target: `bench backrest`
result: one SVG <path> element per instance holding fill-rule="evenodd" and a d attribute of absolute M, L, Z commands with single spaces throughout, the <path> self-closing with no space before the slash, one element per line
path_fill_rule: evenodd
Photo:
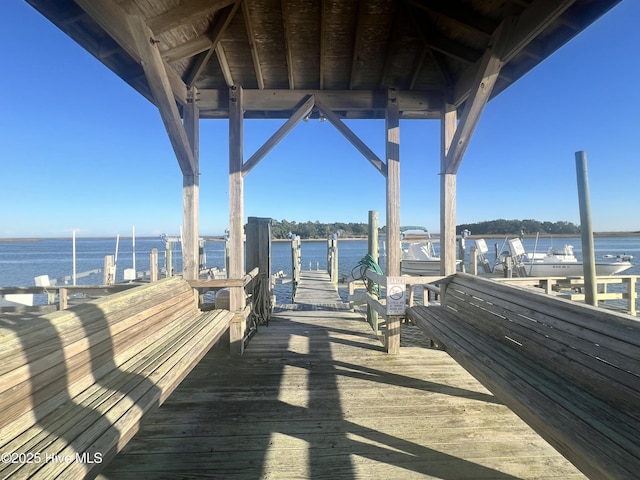
<path fill-rule="evenodd" d="M 456 311 L 469 325 L 482 331 L 503 344 L 538 362 L 606 401 L 616 408 L 635 415 L 639 414 L 640 396 L 640 322 L 634 317 L 580 304 L 523 288 L 512 286 L 470 275 L 458 273 L 448 279 L 442 303 L 446 308 Z"/>
<path fill-rule="evenodd" d="M 35 423 L 37 419 L 51 412 L 66 400 L 114 369 L 127 350 L 142 343 L 151 341 L 166 324 L 184 319 L 197 310 L 197 298 L 192 288 L 179 276 L 138 287 L 61 311 L 20 321 L 0 319 L 0 426 L 9 424 L 22 416 L 20 423 L 23 428 Z"/>

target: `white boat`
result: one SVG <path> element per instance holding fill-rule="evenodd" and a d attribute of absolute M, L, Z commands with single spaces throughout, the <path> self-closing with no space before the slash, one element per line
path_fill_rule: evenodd
<path fill-rule="evenodd" d="M 427 241 L 411 242 L 402 243 L 401 274 L 416 276 L 425 275 L 438 275 L 440 272 L 440 257 L 436 255 L 432 242 L 428 240 Z"/>
<path fill-rule="evenodd" d="M 572 245 L 565 245 L 560 249 L 551 248 L 545 253 L 526 253 L 522 241 L 518 238 L 508 239 L 509 255 L 512 259 L 514 269 L 520 276 L 543 277 L 563 276 L 568 277 L 584 277 L 583 263 L 575 257 Z M 628 255 L 604 255 L 605 261 L 596 261 L 596 276 L 607 276 L 620 273 L 632 267 L 630 260 L 634 257 Z M 505 254 L 501 257 L 504 265 Z"/>
<path fill-rule="evenodd" d="M 441 260 L 435 250 L 434 241 L 426 230 L 407 230 L 403 232 L 401 267 L 401 274 L 413 276 L 423 276 L 440 275 L 440 266 Z M 456 260 L 457 267 L 461 264 L 461 260 Z M 439 241 L 436 238 L 435 242 Z"/>

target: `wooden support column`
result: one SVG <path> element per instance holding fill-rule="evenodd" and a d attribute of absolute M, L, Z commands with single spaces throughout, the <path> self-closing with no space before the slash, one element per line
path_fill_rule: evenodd
<path fill-rule="evenodd" d="M 399 128 L 399 120 L 400 116 L 395 89 L 389 89 L 385 118 L 386 128 L 386 147 L 387 167 L 386 190 L 386 217 L 387 251 L 386 276 L 400 276 L 401 249 L 400 228 L 400 166 L 399 145 L 400 141 Z"/>
<path fill-rule="evenodd" d="M 455 273 L 456 257 L 456 173 L 447 173 L 447 158 L 456 129 L 457 121 L 456 108 L 452 105 L 447 105 L 443 108 L 441 123 L 441 166 L 440 189 L 440 241 L 441 275 L 449 275 Z"/>
<path fill-rule="evenodd" d="M 193 173 L 183 173 L 183 242 L 182 246 L 183 254 L 183 278 L 193 281 L 199 277 L 199 109 L 197 103 L 197 91 L 196 87 L 190 87 L 188 94 L 188 101 L 184 111 L 184 126 L 193 156 Z"/>
<path fill-rule="evenodd" d="M 400 230 L 400 158 L 399 151 L 400 143 L 399 124 L 400 114 L 395 89 L 389 89 L 385 115 L 386 131 L 386 150 L 387 166 L 386 197 L 387 205 L 386 210 L 387 242 L 388 248 L 387 253 L 386 276 L 400 276 L 401 247 Z M 399 352 L 400 342 L 400 316 L 387 316 L 386 336 L 386 353 L 395 354 Z"/>
<path fill-rule="evenodd" d="M 242 279 L 244 272 L 243 189 L 243 177 L 242 173 L 243 161 L 243 98 L 242 88 L 238 86 L 231 86 L 229 97 L 229 205 L 230 209 L 229 244 L 230 248 L 229 255 L 229 265 L 228 278 L 233 279 Z M 231 354 L 242 355 L 244 348 L 243 340 L 246 328 L 246 321 L 243 314 L 245 304 L 244 287 L 230 287 L 230 309 L 235 315 L 230 326 Z"/>

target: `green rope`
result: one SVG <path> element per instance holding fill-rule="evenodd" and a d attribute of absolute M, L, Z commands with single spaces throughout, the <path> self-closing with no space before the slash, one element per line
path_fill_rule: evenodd
<path fill-rule="evenodd" d="M 374 258 L 370 254 L 366 254 L 356 265 L 352 271 L 352 277 L 359 279 L 365 282 L 370 281 L 366 276 L 366 270 L 369 269 L 378 274 L 382 275 L 384 274 L 382 270 Z M 379 298 L 381 294 L 380 285 L 376 284 L 376 294 Z M 354 272 L 359 269 L 359 277 L 355 277 Z"/>

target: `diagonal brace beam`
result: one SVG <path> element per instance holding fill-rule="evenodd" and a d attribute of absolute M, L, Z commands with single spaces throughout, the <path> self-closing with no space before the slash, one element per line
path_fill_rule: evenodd
<path fill-rule="evenodd" d="M 463 113 L 457 127 L 443 166 L 443 173 L 456 174 L 465 152 L 485 106 L 489 99 L 503 65 L 502 56 L 505 45 L 514 22 L 513 17 L 508 17 L 499 26 L 494 33 L 489 46 L 479 61 L 469 97 L 466 102 Z"/>
<path fill-rule="evenodd" d="M 141 58 L 141 64 L 163 121 L 183 175 L 195 175 L 197 171 L 197 165 L 177 108 L 166 71 L 152 33 L 142 18 L 136 15 L 128 15 L 127 17 L 130 32 Z"/>
<path fill-rule="evenodd" d="M 321 114 L 328 119 L 357 150 L 385 177 L 387 177 L 387 166 L 362 140 L 329 108 L 316 99 L 316 106 Z"/>
<path fill-rule="evenodd" d="M 312 111 L 315 99 L 313 95 L 308 95 L 306 100 L 286 122 L 242 165 L 242 175 L 244 176 L 260 162 L 267 154 L 270 151 L 303 119 Z"/>
<path fill-rule="evenodd" d="M 127 14 L 120 5 L 110 0 L 75 0 L 78 5 L 117 43 L 131 56 L 134 61 L 139 62 L 142 57 L 138 47 L 132 36 L 131 28 L 128 28 Z M 174 70 L 169 69 L 167 73 L 175 99 L 183 105 L 187 104 L 187 90 L 184 83 Z"/>

